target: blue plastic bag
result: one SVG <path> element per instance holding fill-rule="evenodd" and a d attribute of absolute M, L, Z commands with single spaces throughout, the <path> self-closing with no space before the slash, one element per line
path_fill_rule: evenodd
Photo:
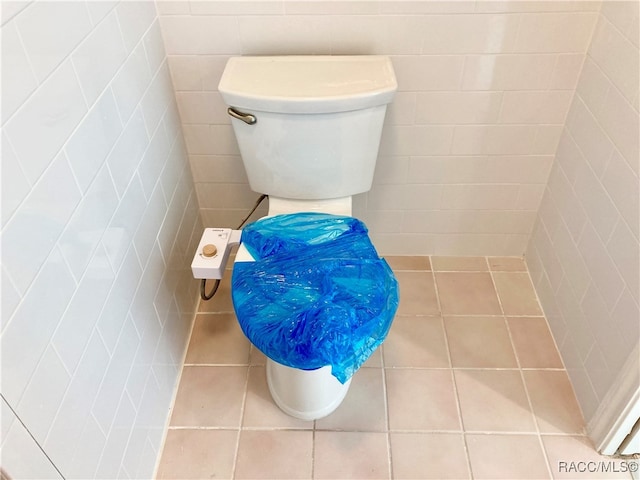
<path fill-rule="evenodd" d="M 346 382 L 385 339 L 398 306 L 398 284 L 387 262 L 379 257 L 367 234 L 366 226 L 356 218 L 317 213 L 296 213 L 265 218 L 246 226 L 242 234 L 242 241 L 256 262 L 235 262 L 232 280 L 232 295 L 234 307 L 242 330 L 252 343 L 274 361 L 295 368 L 310 370 L 331 365 L 333 375 L 342 383 Z"/>

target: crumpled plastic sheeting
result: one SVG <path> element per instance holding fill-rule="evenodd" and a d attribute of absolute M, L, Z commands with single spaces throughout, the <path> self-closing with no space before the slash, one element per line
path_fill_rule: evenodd
<path fill-rule="evenodd" d="M 367 234 L 366 226 L 356 218 L 317 213 L 297 213 L 264 218 L 245 227 L 242 234 L 242 242 L 257 261 L 235 263 L 232 281 L 232 295 L 234 307 L 243 332 L 255 346 L 274 361 L 295 368 L 311 370 L 331 364 L 333 375 L 344 384 L 385 339 L 397 309 L 399 298 L 397 281 L 385 260 L 379 257 Z"/>

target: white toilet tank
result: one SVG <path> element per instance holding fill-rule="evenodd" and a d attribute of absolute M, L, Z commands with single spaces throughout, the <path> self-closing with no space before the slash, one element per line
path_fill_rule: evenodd
<path fill-rule="evenodd" d="M 385 56 L 266 56 L 262 57 L 233 57 L 228 60 L 218 88 L 229 109 L 232 123 L 250 185 L 254 191 L 282 198 L 306 200 L 329 199 L 349 196 L 370 190 L 373 177 L 387 104 L 391 102 L 398 86 L 390 59 Z"/>

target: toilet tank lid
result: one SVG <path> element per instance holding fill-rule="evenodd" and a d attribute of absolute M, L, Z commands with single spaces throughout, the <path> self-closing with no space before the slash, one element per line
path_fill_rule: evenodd
<path fill-rule="evenodd" d="M 226 102 L 230 106 L 261 111 L 285 113 L 327 113 L 362 109 L 390 103 L 397 88 L 397 83 L 390 57 L 373 55 L 343 56 L 320 56 L 253 56 L 233 57 L 228 60 L 219 84 L 219 90 Z"/>

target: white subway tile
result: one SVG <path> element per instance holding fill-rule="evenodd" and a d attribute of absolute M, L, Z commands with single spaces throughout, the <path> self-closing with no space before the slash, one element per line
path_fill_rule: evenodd
<path fill-rule="evenodd" d="M 91 23 L 88 10 L 85 2 L 34 2 L 29 8 L 24 10 L 15 20 L 17 26 L 30 61 L 39 82 L 41 82 L 65 59 L 91 30 Z M 52 21 L 53 17 L 57 21 Z"/>
<path fill-rule="evenodd" d="M 76 279 L 80 279 L 89 263 L 96 247 L 99 243 L 106 228 L 118 205 L 118 197 L 112 182 L 108 169 L 103 167 L 91 185 L 68 223 L 59 241 L 60 248 Z"/>
<path fill-rule="evenodd" d="M 156 130 L 142 159 L 139 165 L 138 170 L 140 178 L 146 198 L 149 199 L 158 181 L 167 159 L 170 151 L 170 146 L 165 129 L 160 125 Z"/>
<path fill-rule="evenodd" d="M 0 302 L 0 334 L 9 322 L 16 308 L 19 304 L 21 300 L 21 296 L 14 286 L 4 267 L 2 267 L 1 270 L 2 294 L 2 302 Z"/>
<path fill-rule="evenodd" d="M 248 183 L 247 176 L 240 156 L 230 155 L 191 155 L 189 159 L 194 178 L 199 182 L 206 183 Z M 381 163 L 379 159 L 378 167 Z"/>
<path fill-rule="evenodd" d="M 49 459 L 42 451 L 40 447 L 22 424 L 18 421 L 14 420 L 3 437 L 4 442 L 3 447 L 3 470 L 12 472 L 12 476 L 16 476 L 16 478 L 27 478 L 62 479 L 59 473 Z M 3 424 L 5 420 L 5 411 L 8 411 L 12 419 L 17 418 L 9 410 L 4 401 L 2 401 Z M 24 461 L 25 457 L 29 459 L 28 463 Z"/>
<path fill-rule="evenodd" d="M 590 272 L 593 284 L 601 296 L 606 306 L 607 311 L 611 311 L 617 302 L 624 288 L 625 284 L 620 274 L 614 265 L 609 255 L 603 242 L 599 237 L 595 229 L 589 224 L 587 224 L 581 237 L 578 246 L 582 256 Z"/>
<path fill-rule="evenodd" d="M 452 209 L 473 210 L 486 210 L 513 209 L 515 208 L 519 187 L 518 185 L 494 185 L 443 185 L 442 208 Z"/>
<path fill-rule="evenodd" d="M 559 223 L 558 227 L 553 237 L 553 247 L 556 252 L 564 274 L 570 280 L 569 285 L 573 292 L 575 298 L 582 299 L 586 293 L 591 281 L 589 271 L 578 249 L 569 232 L 563 223 Z"/>
<path fill-rule="evenodd" d="M 122 134 L 111 151 L 106 161 L 113 179 L 118 195 L 122 197 L 148 146 L 149 142 L 142 114 L 139 108 L 130 119 Z"/>
<path fill-rule="evenodd" d="M 102 92 L 127 57 L 127 53 L 121 36 L 117 18 L 114 11 L 100 23 L 75 50 L 71 56 L 72 62 L 79 79 L 87 104 L 92 105 Z M 96 52 L 101 52 L 97 56 Z"/>
<path fill-rule="evenodd" d="M 274 1 L 250 2 L 252 14 L 270 14 L 283 13 L 281 9 L 284 9 L 284 13 L 292 15 L 374 15 L 380 12 L 381 7 L 378 2 L 369 0 L 338 2 L 288 0 L 286 1 Z M 235 13 L 242 14 L 242 11 L 238 11 L 236 6 Z"/>
<path fill-rule="evenodd" d="M 202 57 L 195 55 L 175 55 L 173 56 L 168 56 L 167 60 L 171 75 L 172 81 L 176 94 L 181 91 L 201 91 L 203 82 L 201 73 L 200 64 Z M 215 86 L 217 87 L 217 82 Z"/>
<path fill-rule="evenodd" d="M 640 163 L 638 160 L 638 153 L 640 150 L 640 118 L 637 111 L 629 104 L 617 89 L 611 88 L 608 93 L 604 102 L 597 108 L 593 109 L 599 123 L 614 143 L 615 145 L 634 171 L 639 174 Z"/>
<path fill-rule="evenodd" d="M 69 374 L 53 348 L 49 346 L 43 355 L 22 397 L 16 407 L 16 412 L 19 416 L 22 423 L 29 426 L 30 433 L 40 441 L 44 440 L 53 421 L 70 381 Z"/>
<path fill-rule="evenodd" d="M 135 234 L 133 242 L 139 259 L 142 265 L 146 265 L 148 259 L 157 237 L 164 218 L 166 213 L 166 204 L 159 183 L 152 193 L 142 219 Z M 159 279 L 154 279 L 154 286 Z"/>
<path fill-rule="evenodd" d="M 513 207 L 513 209 L 537 212 L 539 208 L 545 189 L 545 184 L 520 184 L 519 187 L 517 199 Z"/>
<path fill-rule="evenodd" d="M 121 68 L 115 76 L 111 85 L 122 121 L 126 123 L 138 105 L 149 85 L 151 77 L 143 45 L 139 45 L 128 57 Z"/>
<path fill-rule="evenodd" d="M 556 153 L 559 142 L 563 132 L 564 126 L 562 125 L 545 125 L 539 124 L 536 129 L 535 138 L 531 152 L 532 154 L 553 155 Z"/>
<path fill-rule="evenodd" d="M 502 101 L 502 92 L 426 92 L 417 94 L 415 124 L 485 124 L 496 123 L 499 114 Z"/>
<path fill-rule="evenodd" d="M 186 15 L 190 14 L 190 4 L 189 0 L 171 0 L 169 1 L 165 1 L 157 2 L 156 6 L 159 15 Z"/>
<path fill-rule="evenodd" d="M 373 184 L 380 184 L 388 183 L 392 184 L 402 184 L 407 183 L 407 174 L 409 161 L 408 157 L 387 156 L 383 156 L 378 158 L 374 175 Z M 429 182 L 415 182 L 418 183 L 431 183 Z"/>
<path fill-rule="evenodd" d="M 554 71 L 557 55 L 547 54 L 512 54 L 508 55 L 467 55 L 465 63 L 462 84 L 462 90 L 543 90 L 547 88 Z"/>
<path fill-rule="evenodd" d="M 587 48 L 598 17 L 597 11 L 586 13 L 554 13 L 524 14 L 521 19 L 517 39 L 514 50 L 520 52 L 531 52 L 535 53 L 548 52 L 585 52 Z"/>
<path fill-rule="evenodd" d="M 556 155 L 556 161 L 558 165 L 562 170 L 570 185 L 573 185 L 578 171 L 586 161 L 582 153 L 568 130 L 565 129 L 559 143 Z"/>
<path fill-rule="evenodd" d="M 614 203 L 617 209 L 625 220 L 628 226 L 637 238 L 640 238 L 640 199 L 638 195 L 638 190 L 639 180 L 637 174 L 631 169 L 627 163 L 615 149 L 602 176 L 602 184 Z"/>
<path fill-rule="evenodd" d="M 514 15 L 488 14 L 486 15 L 437 15 L 425 16 L 421 24 L 424 37 L 422 47 L 422 54 L 441 54 L 500 53 L 508 51 L 516 40 L 520 18 Z"/>
<path fill-rule="evenodd" d="M 80 193 L 77 187 L 65 156 L 61 153 L 31 191 L 2 232 L 3 263 L 19 292 L 23 295 L 54 246 L 57 239 L 80 200 Z"/>
<path fill-rule="evenodd" d="M 195 54 L 204 55 L 237 54 L 241 53 L 240 42 L 240 34 L 236 20 L 223 17 L 207 16 L 163 16 L 159 18 L 167 55 L 191 55 Z M 265 21 L 265 17 L 255 17 L 260 20 Z"/>
<path fill-rule="evenodd" d="M 132 366 L 140 341 L 137 333 L 129 317 L 123 327 L 116 346 L 110 359 L 109 364 L 95 402 L 92 407 L 91 411 L 102 431 L 109 432 L 116 421 L 117 412 L 130 370 Z"/>
<path fill-rule="evenodd" d="M 87 1 L 87 6 L 92 23 L 95 27 L 105 16 L 111 12 L 118 2 L 116 1 L 108 1 L 102 0 L 100 1 Z"/>
<path fill-rule="evenodd" d="M 328 16 L 300 16 L 296 15 L 278 16 L 247 16 L 237 17 L 237 28 L 228 34 L 228 38 L 218 40 L 219 47 L 214 49 L 210 47 L 201 53 L 218 54 L 268 55 L 289 54 L 329 54 L 334 40 L 326 33 L 331 31 L 332 25 L 332 18 Z M 224 17 L 218 17 L 216 21 L 221 20 L 227 23 L 232 23 Z M 237 48 L 236 35 L 239 35 L 240 49 Z M 217 28 L 212 23 L 208 28 Z"/>
<path fill-rule="evenodd" d="M 63 65 L 58 68 L 23 105 L 20 109 L 4 126 L 5 133 L 10 140 L 30 182 L 34 183 L 50 163 L 70 134 L 76 127 L 86 112 L 87 108 L 70 61 L 66 61 Z"/>
<path fill-rule="evenodd" d="M 598 65 L 629 102 L 637 95 L 640 83 L 640 58 L 637 45 L 632 44 L 620 31 L 605 18 L 601 17 L 596 28 L 589 51 L 589 55 Z"/>
<path fill-rule="evenodd" d="M 325 49 L 325 53 L 338 54 L 367 54 L 382 53 L 386 54 L 402 52 L 406 54 L 411 53 L 419 53 L 420 47 L 419 36 L 417 39 L 408 31 L 404 37 L 408 41 L 413 40 L 413 49 L 405 50 L 398 46 L 394 46 L 390 44 L 392 36 L 390 32 L 389 19 L 385 17 L 370 15 L 357 16 L 349 15 L 337 15 L 329 17 L 330 23 L 325 42 L 319 44 Z M 323 24 L 320 28 L 324 28 Z M 330 40 L 327 44 L 326 40 Z"/>
<path fill-rule="evenodd" d="M 456 126 L 451 149 L 451 153 L 461 155 L 495 154 L 514 155 L 532 153 L 537 131 L 537 126 L 519 125 L 459 125 Z M 535 152 L 539 154 L 548 152 Z"/>
<path fill-rule="evenodd" d="M 20 40 L 17 29 L 14 21 L 10 24 L 3 27 L 0 33 L 2 45 L 1 48 L 3 68 L 2 81 L 2 101 L 1 122 L 3 125 L 37 87 L 37 81 Z"/>
<path fill-rule="evenodd" d="M 165 63 L 157 72 L 141 102 L 141 110 L 143 115 L 146 128 L 149 136 L 155 131 L 167 108 L 173 95 L 173 90 L 169 73 L 168 68 Z"/>
<path fill-rule="evenodd" d="M 64 314 L 52 339 L 52 343 L 56 348 L 65 366 L 69 372 L 75 372 L 92 333 L 115 278 L 104 249 L 100 247 L 94 254 L 79 285 Z"/>
<path fill-rule="evenodd" d="M 570 91 L 511 91 L 504 93 L 502 107 L 500 113 L 500 123 L 513 124 L 560 124 L 564 123 L 574 93 Z"/>
<path fill-rule="evenodd" d="M 574 91 L 582 71 L 583 64 L 586 56 L 583 54 L 561 54 L 557 56 L 556 64 L 549 84 L 549 89 L 564 89 Z"/>
<path fill-rule="evenodd" d="M 58 323 L 75 289 L 76 285 L 59 252 L 54 251 L 44 263 L 32 286 L 17 309 L 11 321 L 4 330 L 0 339 L 3 354 L 3 396 L 11 405 L 17 405 L 42 356 L 47 348 Z"/>
<path fill-rule="evenodd" d="M 129 52 L 133 50 L 141 39 L 143 35 L 152 24 L 157 15 L 155 4 L 157 2 L 141 1 L 127 1 L 120 2 L 116 8 L 118 19 L 127 51 Z"/>
<path fill-rule="evenodd" d="M 3 25 L 9 21 L 33 2 L 33 0 L 10 0 L 0 3 L 0 25 Z"/>
<path fill-rule="evenodd" d="M 210 91 L 206 92 L 176 92 L 176 100 L 181 119 L 183 124 L 230 124 L 229 116 L 227 115 L 224 103 L 219 93 Z"/>
<path fill-rule="evenodd" d="M 139 180 L 137 176 L 133 176 L 132 180 L 124 194 L 103 236 L 102 241 L 114 271 L 118 271 L 133 240 L 134 235 L 143 216 L 147 203 Z"/>
<path fill-rule="evenodd" d="M 132 247 L 128 253 L 123 266 L 118 273 L 105 304 L 97 324 L 97 329 L 107 348 L 111 353 L 115 349 L 126 319 L 128 311 L 135 293 L 138 284 L 142 274 L 142 270 L 139 265 Z"/>
<path fill-rule="evenodd" d="M 61 404 L 57 416 L 43 445 L 44 450 L 61 471 L 71 471 L 74 455 L 78 448 L 89 416 L 91 408 L 107 367 L 110 358 L 96 331 L 92 336 Z"/>
<path fill-rule="evenodd" d="M 229 57 L 227 56 L 220 56 L 202 55 L 198 57 L 199 63 L 200 73 L 202 84 L 202 90 L 208 90 L 217 91 L 219 82 Z"/>
<path fill-rule="evenodd" d="M 612 318 L 615 322 L 615 327 L 617 331 L 622 333 L 627 332 L 637 331 L 638 325 L 637 319 L 640 318 L 640 310 L 636 292 L 632 295 L 629 289 L 625 289 L 621 297 L 612 312 Z M 626 358 L 637 343 L 637 339 L 632 335 L 621 335 L 623 345 L 616 345 L 612 347 L 620 349 Z"/>
<path fill-rule="evenodd" d="M 400 156 L 423 155 L 441 155 L 449 153 L 454 131 L 454 126 L 427 125 L 399 126 L 388 125 L 383 131 L 380 146 L 380 155 L 396 155 Z"/>
<path fill-rule="evenodd" d="M 638 267 L 640 263 L 640 251 L 638 239 L 631 231 L 623 221 L 619 221 L 606 245 L 607 252 L 624 280 L 628 290 L 634 294 L 635 301 L 640 303 L 640 273 Z"/>
<path fill-rule="evenodd" d="M 399 55 L 391 57 L 397 79 L 399 91 L 458 90 L 462 77 L 466 57 L 459 55 Z"/>
<path fill-rule="evenodd" d="M 156 20 L 144 36 L 143 42 L 150 70 L 153 74 L 158 70 L 166 58 L 166 54 L 164 49 L 164 45 L 160 29 L 159 22 Z"/>
<path fill-rule="evenodd" d="M 123 395 L 121 399 L 110 431 L 108 434 L 105 447 L 96 472 L 96 478 L 103 479 L 109 479 L 118 478 L 119 471 L 121 467 L 122 461 L 129 437 L 135 421 L 136 411 L 127 395 Z M 170 2 L 160 2 L 160 4 L 168 3 Z"/>
<path fill-rule="evenodd" d="M 107 155 L 111 150 L 122 131 L 122 127 L 116 106 L 116 101 L 112 92 L 108 89 L 95 104 L 67 142 L 65 150 L 75 177 L 83 192 L 85 192 L 93 180 L 96 174 L 104 164 Z"/>
<path fill-rule="evenodd" d="M 1 183 L 1 212 L 2 226 L 6 223 L 29 192 L 31 187 L 20 166 L 17 158 L 7 138 L 3 135 L 1 146 L 2 158 L 0 158 L 2 175 L 0 179 Z"/>
<path fill-rule="evenodd" d="M 586 212 L 588 212 L 589 220 L 604 243 L 607 241 L 620 217 L 619 213 L 609 196 L 597 177 L 588 165 L 584 164 L 577 173 L 575 183 L 573 187 L 575 194 Z"/>
<path fill-rule="evenodd" d="M 380 13 L 387 14 L 431 14 L 436 13 L 440 14 L 453 13 L 473 13 L 475 9 L 475 2 L 462 0 L 453 2 L 449 1 L 441 1 L 437 0 L 426 2 L 416 2 L 412 0 L 399 0 L 391 2 L 379 2 Z"/>
<path fill-rule="evenodd" d="M 80 478 L 93 478 L 103 449 L 106 443 L 106 439 L 103 432 L 93 416 L 89 415 L 84 429 L 81 435 L 76 448 L 70 468 Z"/>

